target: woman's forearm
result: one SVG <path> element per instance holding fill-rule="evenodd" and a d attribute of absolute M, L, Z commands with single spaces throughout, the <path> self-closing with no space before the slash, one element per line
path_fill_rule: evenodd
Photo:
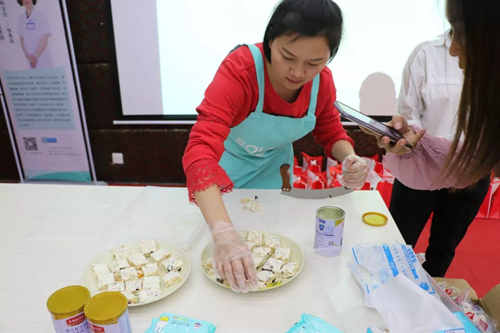
<path fill-rule="evenodd" d="M 402 183 L 406 186 L 418 190 L 435 190 L 453 187 L 458 188 L 464 188 L 471 184 L 467 182 L 460 181 L 460 175 L 453 174 L 443 178 L 442 171 L 451 148 L 451 142 L 445 138 L 437 137 L 426 133 L 412 151 L 405 155 L 399 155 L 387 153 L 384 159 L 384 163 L 391 173 Z"/>
<path fill-rule="evenodd" d="M 205 219 L 211 230 L 212 230 L 214 225 L 219 221 L 227 222 L 231 222 L 228 214 L 222 199 L 221 193 L 218 185 L 215 184 L 202 191 L 195 191 L 194 194 L 197 203 Z"/>
<path fill-rule="evenodd" d="M 350 142 L 346 140 L 339 140 L 333 145 L 332 150 L 332 156 L 340 162 L 341 162 L 348 156 L 355 153 L 354 149 Z"/>

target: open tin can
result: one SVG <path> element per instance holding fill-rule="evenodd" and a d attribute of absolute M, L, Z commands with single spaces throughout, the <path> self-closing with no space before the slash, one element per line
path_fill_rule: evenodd
<path fill-rule="evenodd" d="M 342 252 L 343 236 L 345 213 L 343 209 L 333 206 L 325 206 L 320 208 L 316 211 L 315 236 L 314 249 L 319 254 L 325 256 L 334 256 L 338 255 Z"/>

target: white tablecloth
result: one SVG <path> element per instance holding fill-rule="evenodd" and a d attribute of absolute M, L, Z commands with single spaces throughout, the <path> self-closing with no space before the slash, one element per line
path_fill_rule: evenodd
<path fill-rule="evenodd" d="M 378 191 L 357 191 L 341 197 L 318 200 L 301 200 L 280 195 L 278 190 L 236 190 L 223 197 L 230 215 L 239 230 L 258 229 L 279 233 L 295 241 L 302 249 L 306 258 L 304 269 L 294 281 L 274 290 L 245 294 L 235 293 L 208 280 L 202 272 L 199 257 L 208 239 L 205 226 L 188 253 L 191 259 L 192 271 L 190 277 L 180 289 L 166 298 L 152 304 L 129 309 L 133 332 L 144 332 L 153 318 L 165 312 L 211 321 L 218 327 L 217 333 L 260 332 L 284 332 L 300 319 L 300 315 L 305 312 L 316 315 L 347 332 L 365 332 L 368 326 L 382 324 L 383 320 L 375 310 L 363 306 L 363 294 L 346 264 L 352 261 L 348 246 L 361 243 L 404 242 Z M 109 225 L 144 191 L 144 187 L 18 184 L 0 184 L 0 268 L 0 332 L 54 332 L 45 300 L 56 290 L 67 285 L 81 284 L 84 270 L 93 259 L 110 248 Z M 341 255 L 334 257 L 321 257 L 313 251 L 315 216 L 316 208 L 328 205 L 338 206 L 345 210 L 344 249 Z M 188 203 L 186 189 L 164 188 L 168 196 L 164 206 L 179 212 L 197 209 Z M 367 211 L 377 211 L 389 216 L 388 225 L 381 227 L 372 227 L 363 223 L 360 216 Z M 263 208 L 261 212 L 245 212 L 239 199 L 257 195 Z M 54 235 L 61 235 L 61 217 L 67 217 L 69 226 L 74 226 L 75 234 L 68 234 L 68 227 L 64 237 L 51 238 L 51 228 Z M 98 231 L 92 235 L 86 227 L 85 220 Z M 72 211 L 64 210 L 61 203 L 72 206 Z"/>

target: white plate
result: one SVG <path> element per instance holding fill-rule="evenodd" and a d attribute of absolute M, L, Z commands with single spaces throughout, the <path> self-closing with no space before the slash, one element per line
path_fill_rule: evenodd
<path fill-rule="evenodd" d="M 156 241 L 157 249 L 163 248 L 167 249 L 170 253 L 178 256 L 183 261 L 184 266 L 180 272 L 179 272 L 182 278 L 182 281 L 167 288 L 163 282 L 161 284 L 161 294 L 158 298 L 152 299 L 146 302 L 129 304 L 129 307 L 139 306 L 155 302 L 166 297 L 181 287 L 187 279 L 190 273 L 191 267 L 187 254 L 177 247 L 169 244 Z M 91 296 L 93 296 L 101 292 L 97 286 L 97 280 L 92 269 L 92 265 L 97 264 L 103 264 L 110 265 L 113 261 L 114 256 L 112 250 L 110 250 L 102 254 L 96 258 L 90 263 L 85 272 L 83 278 L 83 285 L 89 289 Z M 131 254 L 136 253 L 141 253 L 138 241 L 133 243 L 128 243 L 123 245 Z M 158 264 L 161 276 L 167 273 L 164 267 L 160 267 Z M 148 261 L 153 262 L 152 259 L 148 258 Z"/>
<path fill-rule="evenodd" d="M 270 232 L 258 231 L 266 236 L 278 236 L 281 240 L 281 246 L 287 248 L 291 248 L 291 253 L 289 262 L 296 262 L 300 265 L 295 275 L 278 284 L 274 284 L 262 289 L 258 289 L 257 291 L 263 291 L 272 289 L 277 288 L 286 284 L 292 281 L 295 277 L 299 275 L 304 265 L 304 256 L 299 246 L 293 241 L 279 234 L 274 233 Z M 211 277 L 208 275 L 207 270 L 203 265 L 203 261 L 204 262 L 213 255 L 212 250 L 211 243 L 204 248 L 201 254 L 200 261 L 201 259 L 202 270 L 207 278 L 218 285 L 224 287 L 231 288 L 219 282 L 215 279 L 215 276 Z M 248 231 L 240 231 L 239 233 L 246 242 Z M 258 272 L 262 269 L 260 269 L 256 272 Z"/>

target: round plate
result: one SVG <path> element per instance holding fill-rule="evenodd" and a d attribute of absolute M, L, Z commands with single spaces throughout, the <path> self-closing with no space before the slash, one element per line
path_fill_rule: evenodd
<path fill-rule="evenodd" d="M 169 244 L 156 241 L 157 249 L 164 248 L 168 250 L 171 254 L 175 254 L 183 261 L 184 265 L 183 269 L 178 273 L 182 276 L 182 281 L 167 288 L 164 283 L 161 283 L 161 294 L 158 298 L 152 299 L 146 302 L 129 304 L 129 307 L 132 307 L 144 305 L 155 302 L 166 297 L 181 287 L 187 279 L 190 273 L 191 267 L 187 254 L 177 247 Z M 97 264 L 103 264 L 110 265 L 113 261 L 113 252 L 111 250 L 102 254 L 96 258 L 90 263 L 85 271 L 83 278 L 83 285 L 88 288 L 92 296 L 93 296 L 101 292 L 97 287 L 97 280 L 92 269 L 92 265 Z M 138 241 L 134 243 L 129 243 L 122 245 L 131 253 L 141 253 Z M 163 275 L 167 273 L 165 269 L 159 265 L 160 275 Z"/>
<path fill-rule="evenodd" d="M 259 231 L 266 236 L 278 236 L 281 240 L 281 247 L 289 248 L 291 249 L 291 253 L 289 262 L 296 262 L 300 265 L 295 275 L 287 279 L 283 282 L 278 284 L 273 284 L 267 287 L 262 289 L 258 289 L 257 291 L 263 291 L 272 289 L 277 288 L 286 284 L 292 281 L 295 277 L 299 275 L 303 268 L 304 264 L 304 256 L 299 246 L 293 241 L 288 238 L 276 233 Z M 207 271 L 203 265 L 203 262 L 212 256 L 211 247 L 209 243 L 204 249 L 201 254 L 200 259 L 202 270 L 207 278 L 218 285 L 229 289 L 230 287 L 217 281 L 215 277 L 210 277 L 207 272 Z M 239 233 L 244 240 L 247 240 L 248 231 L 240 231 Z M 259 269 L 257 272 L 261 271 Z"/>

